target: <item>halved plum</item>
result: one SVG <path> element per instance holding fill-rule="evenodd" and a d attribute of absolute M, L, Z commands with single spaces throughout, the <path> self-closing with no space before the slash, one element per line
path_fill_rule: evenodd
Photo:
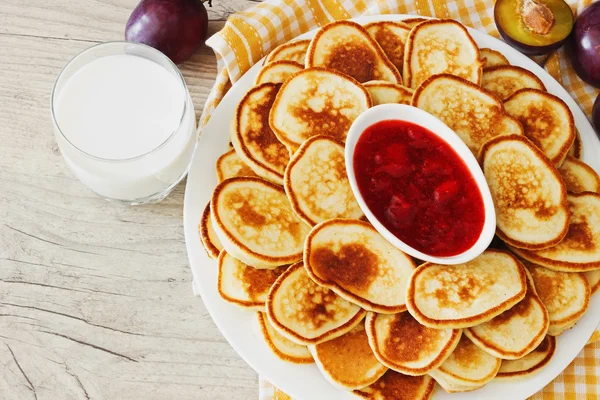
<path fill-rule="evenodd" d="M 513 47 L 527 55 L 537 55 L 548 54 L 563 45 L 573 29 L 574 19 L 570 6 L 562 0 L 497 0 L 494 9 L 494 17 L 497 28 L 504 40 Z"/>

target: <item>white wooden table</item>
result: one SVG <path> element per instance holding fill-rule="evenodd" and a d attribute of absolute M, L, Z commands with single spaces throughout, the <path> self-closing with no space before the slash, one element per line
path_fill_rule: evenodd
<path fill-rule="evenodd" d="M 182 225 L 183 182 L 163 203 L 149 206 L 130 207 L 109 203 L 95 196 L 76 179 L 63 161 L 54 139 L 50 117 L 50 94 L 56 75 L 72 56 L 95 43 L 123 39 L 125 22 L 138 0 L 0 0 L 0 400 L 53 399 L 252 399 L 257 397 L 257 376 L 235 353 L 216 328 L 199 298 L 193 296 Z M 199 115 L 216 73 L 215 57 L 210 49 L 204 47 L 181 67 Z M 221 28 L 228 13 L 252 6 L 251 0 L 214 0 L 210 15 L 209 35 Z"/>

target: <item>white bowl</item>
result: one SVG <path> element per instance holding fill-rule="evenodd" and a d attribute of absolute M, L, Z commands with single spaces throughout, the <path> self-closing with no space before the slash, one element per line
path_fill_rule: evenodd
<path fill-rule="evenodd" d="M 347 174 L 354 194 L 362 210 L 370 222 L 380 234 L 395 246 L 410 255 L 421 260 L 442 264 L 457 264 L 464 263 L 473 259 L 482 253 L 489 245 L 494 237 L 496 225 L 496 215 L 490 191 L 480 166 L 470 150 L 458 136 L 444 123 L 429 113 L 411 106 L 398 104 L 383 104 L 371 108 L 361 114 L 353 123 L 347 135 L 345 149 L 345 158 Z M 479 238 L 473 246 L 461 254 L 449 257 L 436 257 L 421 252 L 408 245 L 393 234 L 379 221 L 367 206 L 357 186 L 353 162 L 355 146 L 362 133 L 371 125 L 383 120 L 403 120 L 419 125 L 431 131 L 453 148 L 466 165 L 475 179 L 483 198 L 485 217 L 484 226 Z"/>

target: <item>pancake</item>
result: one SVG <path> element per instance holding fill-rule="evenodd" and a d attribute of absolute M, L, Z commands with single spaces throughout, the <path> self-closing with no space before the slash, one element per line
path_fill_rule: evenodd
<path fill-rule="evenodd" d="M 582 159 L 582 151 L 583 153 L 581 137 L 579 133 L 576 129 L 576 134 L 574 142 L 571 148 L 567 154 L 577 159 Z"/>
<path fill-rule="evenodd" d="M 414 93 L 411 104 L 435 116 L 451 128 L 465 143 L 476 156 L 483 144 L 489 140 L 500 135 L 513 134 L 523 134 L 523 129 L 520 123 L 505 112 L 502 102 L 496 97 L 474 84 L 459 77 L 446 74 L 431 76 Z"/>
<path fill-rule="evenodd" d="M 263 83 L 251 89 L 243 98 L 237 108 L 231 140 L 234 148 L 239 157 L 259 176 L 280 185 L 283 183 L 283 175 L 289 159 L 289 154 L 286 148 L 277 138 L 269 126 L 269 114 L 280 85 L 272 83 Z"/>
<path fill-rule="evenodd" d="M 464 332 L 474 343 L 489 354 L 502 359 L 519 359 L 531 352 L 539 345 L 546 335 L 549 327 L 549 319 L 548 312 L 535 290 L 532 279 L 528 274 L 527 285 L 527 293 L 524 299 L 511 308 L 487 322 L 467 329 Z"/>
<path fill-rule="evenodd" d="M 410 105 L 413 93 L 413 90 L 400 85 L 389 82 L 381 81 L 370 81 L 363 84 L 370 94 L 374 105 L 393 103 L 404 104 Z"/>
<path fill-rule="evenodd" d="M 600 287 L 600 270 L 594 270 L 586 272 L 585 271 L 584 275 L 590 287 L 591 294 L 594 294 Z"/>
<path fill-rule="evenodd" d="M 352 392 L 359 397 L 371 400 L 429 400 L 434 392 L 435 386 L 435 382 L 429 375 L 417 376 L 409 376 L 401 374 L 389 369 L 379 380 L 369 386 Z"/>
<path fill-rule="evenodd" d="M 321 68 L 310 68 L 299 72 L 283 84 L 276 98 L 270 113 L 270 126 L 278 139 L 293 153 L 309 137 L 322 134 L 331 136 L 341 141 L 345 141 L 348 130 L 355 119 L 365 110 L 371 107 L 372 101 L 367 90 L 355 80 L 338 72 Z"/>
<path fill-rule="evenodd" d="M 569 212 L 566 193 L 566 188 L 558 171 L 548 158 L 525 137 L 518 135 L 496 137 L 483 145 L 480 155 L 480 162 L 493 199 L 496 212 L 497 226 L 496 234 L 508 244 L 516 247 L 530 249 L 542 249 L 556 245 L 566 236 L 569 224 Z"/>
<path fill-rule="evenodd" d="M 508 252 L 488 249 L 478 257 L 464 264 L 452 265 L 442 265 L 431 263 L 426 263 L 418 267 L 411 276 L 406 293 L 408 310 L 417 321 L 426 326 L 438 329 L 455 329 L 471 327 L 488 321 L 514 306 L 525 297 L 527 289 L 525 269 L 518 259 Z"/>
<path fill-rule="evenodd" d="M 306 52 L 310 43 L 310 40 L 298 40 L 296 41 L 288 42 L 278 46 L 268 55 L 265 58 L 264 64 L 266 64 L 277 61 L 282 60 L 293 61 L 298 63 L 304 65 Z"/>
<path fill-rule="evenodd" d="M 225 250 L 234 257 L 248 265 L 260 268 L 273 268 L 301 260 L 304 240 L 310 229 L 296 217 L 282 188 L 261 178 L 241 177 L 226 179 L 216 187 L 211 202 L 211 217 L 213 226 L 217 235 Z"/>
<path fill-rule="evenodd" d="M 510 65 L 510 64 L 504 55 L 498 51 L 487 48 L 480 48 L 480 56 L 482 60 L 485 60 L 484 71 L 489 68 L 497 66 L 501 66 Z"/>
<path fill-rule="evenodd" d="M 361 322 L 365 315 L 365 311 L 358 306 L 343 299 L 330 290 L 317 285 L 307 275 L 301 261 L 289 267 L 277 280 L 271 288 L 266 302 L 267 316 L 270 323 L 280 334 L 296 343 L 305 345 L 316 344 L 336 338 L 348 332 Z"/>
<path fill-rule="evenodd" d="M 334 218 L 361 218 L 363 214 L 354 196 L 347 176 L 344 157 L 344 144 L 329 136 L 318 135 L 310 138 L 304 142 L 292 157 L 285 171 L 284 184 L 285 190 L 293 209 L 301 220 L 312 226 L 320 222 Z"/>
<path fill-rule="evenodd" d="M 257 85 L 264 83 L 282 83 L 291 77 L 295 73 L 305 68 L 304 66 L 294 61 L 282 60 L 274 61 L 267 64 L 260 70 L 256 78 L 255 83 Z"/>
<path fill-rule="evenodd" d="M 568 194 L 568 200 L 571 216 L 567 234 L 563 240 L 553 247 L 540 250 L 530 250 L 511 248 L 512 251 L 521 257 L 532 262 L 554 270 L 561 271 L 583 272 L 592 270 L 600 269 L 600 195 L 596 193 L 584 192 L 579 194 L 574 193 Z"/>
<path fill-rule="evenodd" d="M 479 49 L 463 25 L 454 20 L 446 19 L 430 20 L 418 24 L 410 32 L 405 47 L 403 66 L 403 77 L 405 86 L 415 89 L 432 75 L 445 73 L 461 77 L 478 85 L 481 81 L 483 63 L 480 59 Z"/>
<path fill-rule="evenodd" d="M 368 313 L 365 324 L 370 345 L 374 352 L 376 357 L 382 364 L 395 371 L 408 375 L 423 375 L 437 368 L 448 358 L 459 342 L 461 335 L 461 330 L 428 328 L 420 324 L 407 312 L 387 315 L 383 314 Z"/>
<path fill-rule="evenodd" d="M 216 171 L 218 183 L 220 183 L 224 180 L 230 178 L 240 176 L 257 176 L 252 169 L 248 166 L 239 158 L 234 149 L 233 148 L 218 158 L 216 165 Z"/>
<path fill-rule="evenodd" d="M 481 388 L 486 385 L 469 386 L 471 385 L 458 385 L 446 379 L 441 376 L 438 376 L 436 381 L 446 392 L 451 394 L 453 393 L 470 392 Z"/>
<path fill-rule="evenodd" d="M 590 299 L 590 288 L 586 279 L 583 274 L 574 272 L 563 272 L 553 271 L 525 261 L 524 262 L 532 277 L 538 294 L 548 311 L 550 324 L 548 335 L 556 336 L 560 335 L 563 331 L 572 327 L 584 313 L 588 307 Z"/>
<path fill-rule="evenodd" d="M 409 278 L 415 267 L 413 260 L 408 256 L 388 242 L 369 223 L 358 220 L 342 219 L 332 219 L 316 225 L 311 231 L 306 239 L 304 250 L 304 264 L 309 277 L 318 284 L 331 289 L 341 297 L 356 304 L 369 311 L 384 313 L 395 313 L 406 310 L 405 299 L 405 289 Z"/>
<path fill-rule="evenodd" d="M 463 335 L 457 347 L 444 363 L 437 369 L 429 373 L 437 382 L 443 388 L 450 393 L 474 390 L 483 386 L 492 380 L 496 376 L 501 365 L 501 360 L 486 353 L 473 343 L 467 336 Z"/>
<path fill-rule="evenodd" d="M 360 24 L 347 20 L 339 20 L 328 24 L 320 28 L 311 42 L 307 51 L 305 67 L 323 67 L 335 70 L 350 76 L 360 82 L 375 80 L 383 80 L 395 83 L 402 83 L 402 78 L 399 71 L 387 57 L 379 45 Z"/>
<path fill-rule="evenodd" d="M 212 226 L 212 222 L 210 216 L 210 201 L 204 209 L 198 229 L 200 235 L 201 241 L 204 247 L 206 252 L 210 258 L 217 259 L 220 253 L 223 248 Z"/>
<path fill-rule="evenodd" d="M 364 324 L 360 323 L 348 333 L 323 343 L 308 346 L 310 351 L 314 358 L 317 366 L 327 380 L 335 386 L 345 390 L 351 390 L 363 388 L 376 382 L 388 369 L 377 361 L 369 345 L 367 335 L 365 331 Z"/>
<path fill-rule="evenodd" d="M 412 28 L 417 25 L 423 22 L 430 20 L 431 19 L 425 18 L 420 18 L 416 17 L 418 18 L 408 18 L 401 21 L 403 23 L 407 25 Z"/>
<path fill-rule="evenodd" d="M 398 71 L 402 71 L 403 56 L 405 43 L 411 28 L 410 26 L 402 22 L 386 21 L 380 21 L 367 24 L 365 28 L 367 31 L 380 46 L 388 58 L 397 69 Z"/>
<path fill-rule="evenodd" d="M 249 266 L 229 255 L 226 251 L 222 251 L 219 256 L 218 261 L 218 282 L 217 287 L 220 297 L 228 302 L 243 308 L 261 311 L 265 311 L 265 304 L 269 290 L 276 280 L 287 268 L 287 266 L 283 266 L 272 269 L 259 269 Z"/>
<path fill-rule="evenodd" d="M 296 364 L 309 364 L 315 362 L 307 347 L 291 341 L 280 334 L 272 327 L 266 316 L 263 312 L 258 312 L 256 314 L 261 333 L 263 338 L 273 353 L 282 360 Z"/>
<path fill-rule="evenodd" d="M 500 66 L 486 67 L 483 72 L 481 86 L 486 90 L 494 94 L 504 101 L 510 97 L 519 90 L 529 88 L 545 91 L 546 89 L 541 80 L 535 75 L 529 71 L 521 67 L 506 65 Z"/>
<path fill-rule="evenodd" d="M 521 89 L 505 101 L 504 105 L 507 112 L 520 121 L 524 128 L 525 134 L 555 165 L 560 165 L 566 156 L 573 144 L 576 136 L 573 116 L 568 106 L 559 98 L 546 92 L 535 89 Z"/>
<path fill-rule="evenodd" d="M 503 360 L 499 371 L 495 379 L 504 380 L 508 380 L 518 378 L 532 374 L 538 371 L 548 363 L 554 354 L 556 345 L 555 337 L 547 335 L 534 351 L 520 359 L 514 360 Z"/>
<path fill-rule="evenodd" d="M 589 165 L 571 156 L 567 156 L 564 162 L 558 169 L 562 177 L 568 191 L 577 192 L 589 191 L 591 192 L 600 193 L 600 177 Z"/>

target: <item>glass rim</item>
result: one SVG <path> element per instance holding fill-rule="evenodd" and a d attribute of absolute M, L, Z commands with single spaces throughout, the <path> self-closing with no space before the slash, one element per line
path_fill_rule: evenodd
<path fill-rule="evenodd" d="M 187 111 L 189 92 L 183 76 L 181 72 L 168 56 L 160 51 L 148 45 L 140 43 L 122 40 L 118 41 L 111 41 L 99 43 L 92 46 L 81 51 L 71 58 L 61 70 L 54 83 L 51 95 L 51 107 L 52 121 L 54 126 L 61 136 L 70 146 L 83 155 L 99 161 L 110 163 L 118 163 L 129 162 L 141 159 L 163 148 L 167 143 L 171 141 L 182 125 Z M 92 50 L 102 47 L 115 44 L 139 46 L 150 50 L 167 61 L 168 65 L 172 67 L 178 77 L 183 89 L 183 107 L 177 128 L 159 145 L 143 154 L 127 158 L 104 158 L 89 153 L 76 146 L 65 134 L 62 130 L 57 120 L 55 109 L 55 99 L 57 86 L 67 68 L 80 57 Z"/>

